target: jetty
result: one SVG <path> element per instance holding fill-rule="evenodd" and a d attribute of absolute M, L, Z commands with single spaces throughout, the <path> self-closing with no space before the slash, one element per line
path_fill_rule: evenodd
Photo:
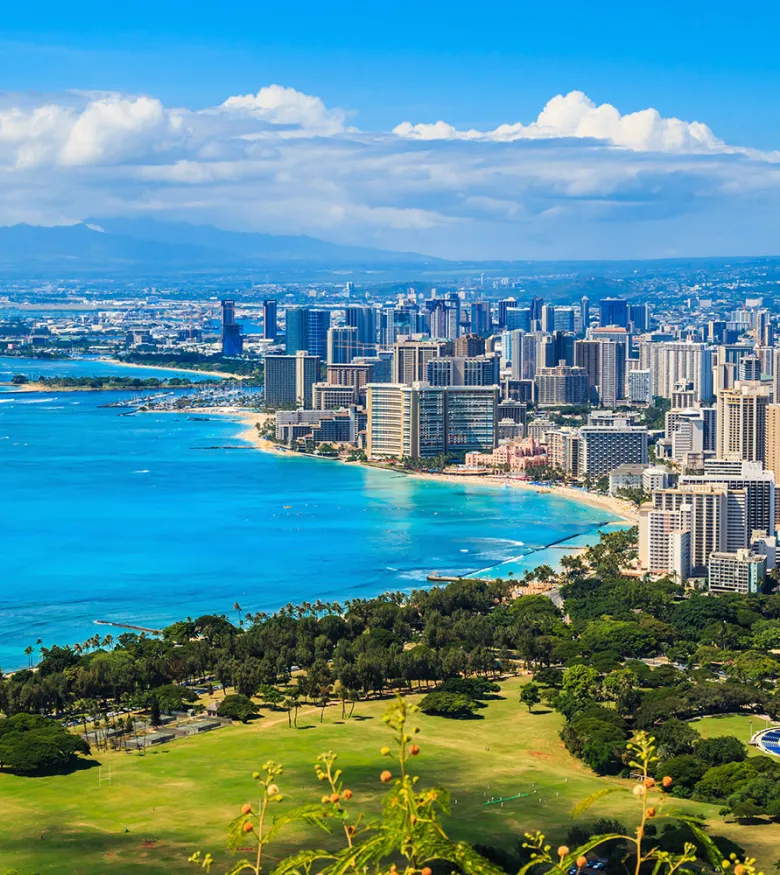
<path fill-rule="evenodd" d="M 154 635 L 161 635 L 164 630 L 150 628 L 132 624 L 103 620 L 95 620 L 94 623 L 98 625 L 109 626 L 141 632 Z"/>

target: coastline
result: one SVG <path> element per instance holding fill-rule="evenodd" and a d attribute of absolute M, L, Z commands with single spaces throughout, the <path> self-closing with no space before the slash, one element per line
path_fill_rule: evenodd
<path fill-rule="evenodd" d="M 149 364 L 131 363 L 113 358 L 106 359 L 97 359 L 93 361 L 104 361 L 127 368 L 140 368 L 148 370 L 151 369 L 163 371 L 169 371 L 172 373 L 188 373 L 218 377 L 222 379 L 239 380 L 243 380 L 247 378 L 245 375 L 238 375 L 227 372 L 178 367 L 166 367 Z M 81 359 L 81 361 L 86 361 L 89 359 Z"/>
<path fill-rule="evenodd" d="M 638 512 L 631 504 L 621 499 L 596 494 L 568 486 L 543 485 L 499 475 L 457 474 L 438 473 L 434 474 L 387 468 L 381 469 L 423 479 L 451 483 L 467 483 L 471 485 L 483 484 L 494 487 L 508 487 L 549 494 L 604 510 L 610 514 L 634 525 L 638 523 Z M 265 423 L 272 414 L 257 414 L 247 415 L 245 411 L 236 410 L 230 413 L 217 409 L 200 409 L 189 412 L 229 415 L 241 415 L 240 423 L 246 427 L 238 436 L 242 439 L 246 440 L 262 451 L 279 453 L 293 458 L 298 454 L 287 451 L 261 436 L 255 425 Z"/>

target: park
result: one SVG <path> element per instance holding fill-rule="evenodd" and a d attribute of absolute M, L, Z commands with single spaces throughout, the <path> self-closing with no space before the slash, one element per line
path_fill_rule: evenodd
<path fill-rule="evenodd" d="M 313 767 L 318 753 L 335 750 L 356 803 L 371 813 L 378 813 L 379 775 L 384 763 L 379 750 L 387 742 L 387 730 L 381 719 L 388 700 L 374 699 L 359 702 L 351 718 L 342 719 L 339 705 L 300 708 L 297 728 L 289 728 L 287 714 L 265 708 L 258 719 L 141 752 L 102 751 L 94 755 L 98 763 L 67 774 L 33 778 L 0 774 L 0 871 L 14 869 L 25 875 L 94 875 L 105 871 L 122 875 L 142 869 L 152 875 L 193 871 L 186 859 L 196 850 L 207 847 L 214 855 L 219 872 L 229 867 L 225 827 L 253 792 L 252 772 L 270 758 L 285 766 L 279 784 L 291 806 L 319 801 L 320 789 Z M 454 838 L 511 851 L 527 831 L 543 829 L 553 842 L 564 841 L 574 825 L 590 826 L 598 818 L 614 818 L 632 828 L 621 796 L 607 797 L 580 819 L 570 817 L 575 803 L 604 787 L 630 783 L 598 776 L 567 752 L 558 734 L 564 722 L 561 715 L 541 705 L 530 712 L 519 700 L 524 678 L 502 680 L 501 691 L 471 720 L 455 720 L 417 714 L 421 755 L 414 764 L 424 786 L 445 786 L 452 793 L 452 813 L 444 823 Z M 710 832 L 738 842 L 765 867 L 774 862 L 780 842 L 780 824 L 748 824 L 724 821 L 714 805 L 674 799 L 678 809 L 705 816 Z M 747 737 L 748 717 L 709 717 L 695 723 L 703 737 L 730 734 Z M 294 850 L 302 830 L 275 848 L 279 857 Z"/>

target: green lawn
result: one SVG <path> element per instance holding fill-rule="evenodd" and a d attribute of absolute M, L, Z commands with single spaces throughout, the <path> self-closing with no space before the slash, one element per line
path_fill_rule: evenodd
<path fill-rule="evenodd" d="M 113 783 L 99 786 L 97 767 L 66 776 L 34 779 L 0 775 L 0 871 L 16 866 L 24 875 L 97 875 L 143 871 L 152 875 L 168 875 L 197 870 L 185 860 L 194 849 L 213 850 L 219 864 L 225 864 L 225 827 L 253 791 L 251 772 L 271 758 L 286 765 L 280 785 L 291 805 L 320 799 L 323 787 L 314 778 L 312 763 L 321 750 L 337 750 L 356 804 L 375 810 L 382 789 L 377 773 L 389 763 L 378 752 L 389 736 L 381 720 L 385 702 L 359 703 L 353 719 L 341 724 L 339 706 L 330 707 L 321 726 L 318 709 L 300 713 L 298 731 L 288 729 L 286 715 L 268 712 L 252 725 L 226 728 L 201 737 L 181 740 L 145 754 L 99 754 L 105 775 L 110 764 Z M 541 828 L 555 841 L 563 839 L 571 823 L 569 812 L 575 802 L 611 782 L 596 777 L 566 752 L 558 737 L 562 717 L 552 712 L 531 714 L 518 701 L 520 681 L 513 679 L 503 685 L 504 699 L 489 703 L 484 719 L 464 722 L 419 716 L 421 754 L 414 762 L 423 784 L 445 784 L 452 792 L 454 803 L 447 827 L 455 837 L 509 846 L 526 831 Z M 706 811 L 719 832 L 747 845 L 765 866 L 774 862 L 780 847 L 780 826 L 745 827 L 722 823 L 714 807 L 683 802 L 688 811 Z M 632 799 L 621 794 L 604 799 L 587 817 L 615 816 L 631 827 Z M 484 805 L 491 796 L 510 796 L 519 793 L 530 795 L 499 805 Z M 297 848 L 300 835 L 290 837 L 281 851 Z"/>
<path fill-rule="evenodd" d="M 706 738 L 730 735 L 736 737 L 747 744 L 754 733 L 762 729 L 771 727 L 774 723 L 769 723 L 754 716 L 736 715 L 715 715 L 692 721 L 690 725 Z M 749 753 L 762 753 L 753 747 L 749 747 Z"/>

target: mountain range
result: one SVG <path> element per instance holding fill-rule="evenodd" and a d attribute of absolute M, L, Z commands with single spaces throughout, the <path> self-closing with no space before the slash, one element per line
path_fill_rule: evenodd
<path fill-rule="evenodd" d="M 293 272 L 412 268 L 420 269 L 448 263 L 444 260 L 418 254 L 333 244 L 312 237 L 229 231 L 210 226 L 142 219 L 92 219 L 70 226 L 36 226 L 25 224 L 0 227 L 0 270 L 12 273 L 104 274 L 151 273 L 171 274 L 185 271 L 210 273 L 255 271 L 259 273 L 287 268 Z"/>

